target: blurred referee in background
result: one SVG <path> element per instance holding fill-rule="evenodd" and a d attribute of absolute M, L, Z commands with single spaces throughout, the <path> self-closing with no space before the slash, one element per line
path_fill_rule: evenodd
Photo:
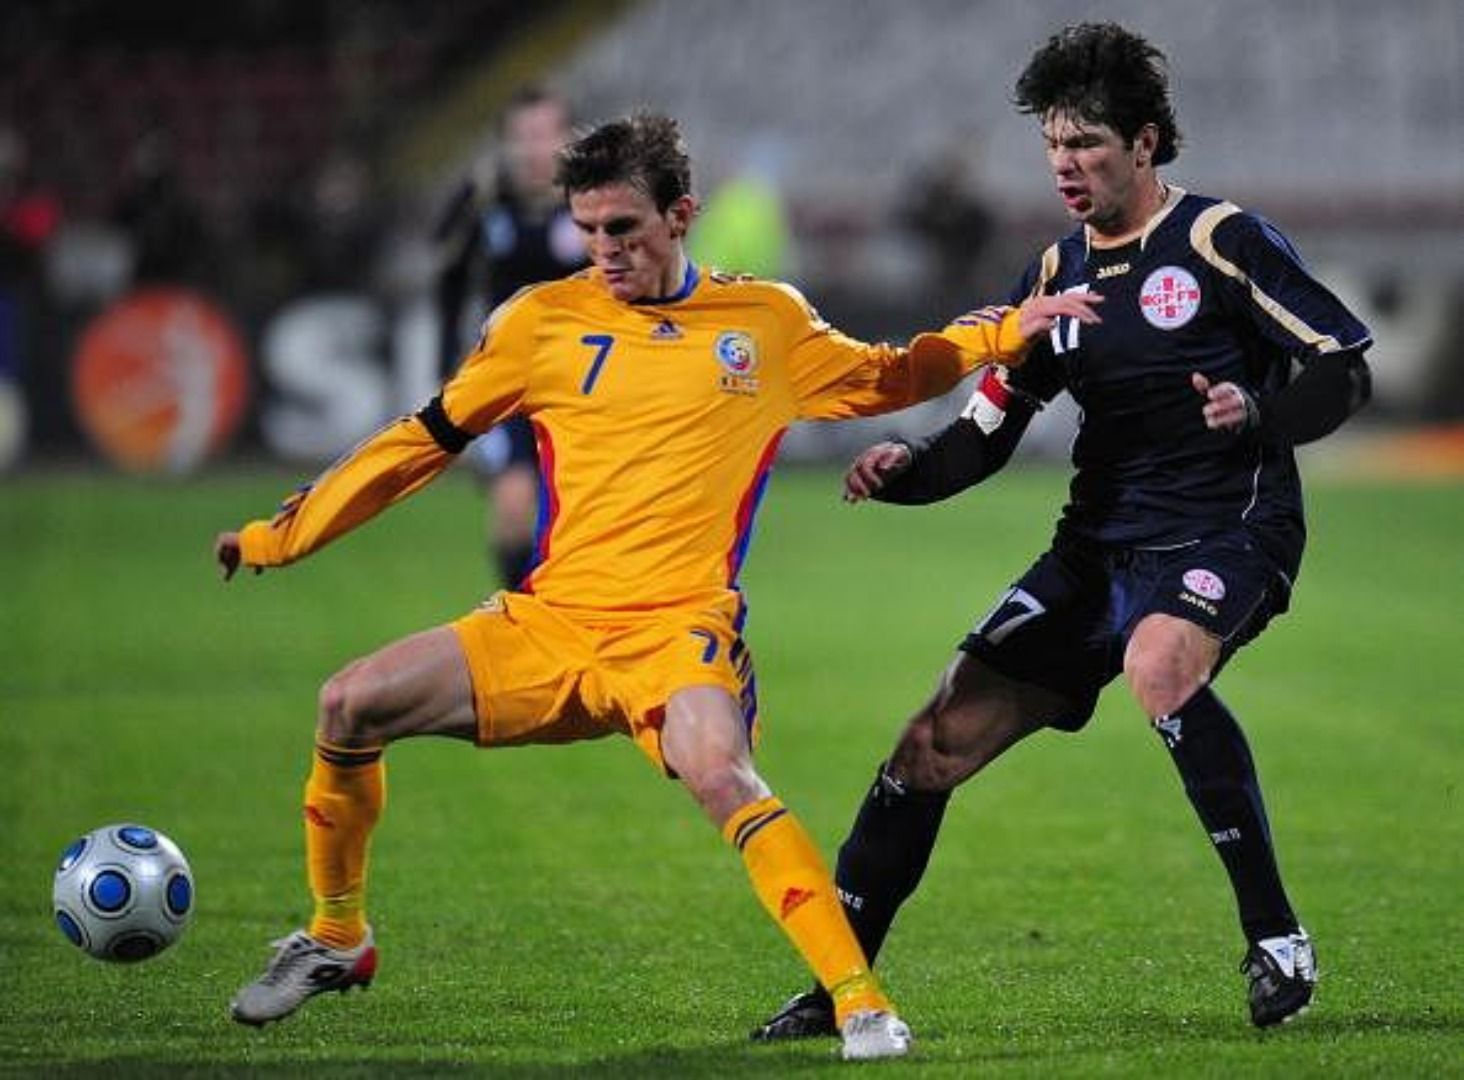
<path fill-rule="evenodd" d="M 500 154 L 496 175 L 486 192 L 471 177 L 458 189 L 441 218 L 435 234 L 450 254 L 438 282 L 441 374 L 449 377 L 468 350 L 485 315 L 525 286 L 561 277 L 586 265 L 584 247 L 554 180 L 557 153 L 571 138 L 572 112 L 566 99 L 543 86 L 531 83 L 518 89 L 509 100 L 499 122 Z M 532 566 L 539 479 L 534 435 L 528 422 L 517 415 L 474 442 L 464 457 L 486 478 L 489 494 L 487 525 L 493 557 L 504 587 L 517 587 Z"/>

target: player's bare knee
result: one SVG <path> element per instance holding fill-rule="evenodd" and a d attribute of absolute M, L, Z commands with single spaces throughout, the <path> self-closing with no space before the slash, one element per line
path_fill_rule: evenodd
<path fill-rule="evenodd" d="M 1207 683 L 1221 650 L 1220 641 L 1193 624 L 1172 616 L 1153 614 L 1141 620 L 1129 642 L 1124 657 L 1124 672 L 1133 694 L 1147 716 L 1156 717 L 1174 714 Z"/>
<path fill-rule="evenodd" d="M 1149 652 L 1131 655 L 1126 659 L 1125 675 L 1134 697 L 1147 717 L 1159 717 L 1173 714 L 1203 686 L 1205 681 L 1203 673 L 1191 671 L 1175 656 L 1162 653 Z"/>
<path fill-rule="evenodd" d="M 348 746 L 374 741 L 371 731 L 371 681 L 360 662 L 348 666 L 329 678 L 320 689 L 317 730 L 320 736 L 330 742 Z"/>

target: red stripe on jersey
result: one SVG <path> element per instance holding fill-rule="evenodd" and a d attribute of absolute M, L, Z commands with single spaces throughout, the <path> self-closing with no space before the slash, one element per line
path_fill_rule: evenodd
<path fill-rule="evenodd" d="M 548 429 L 536 420 L 530 420 L 534 432 L 539 465 L 539 488 L 538 511 L 535 530 L 533 565 L 519 586 L 523 592 L 533 593 L 533 580 L 538 568 L 546 562 L 550 553 L 550 541 L 560 508 L 559 494 L 557 490 L 555 469 L 556 461 L 553 441 Z"/>
<path fill-rule="evenodd" d="M 736 534 L 734 543 L 727 559 L 727 573 L 729 583 L 736 583 L 751 540 L 751 533 L 756 514 L 767 485 L 774 460 L 786 428 L 774 435 L 765 448 L 759 459 L 751 482 L 740 501 L 736 516 Z"/>

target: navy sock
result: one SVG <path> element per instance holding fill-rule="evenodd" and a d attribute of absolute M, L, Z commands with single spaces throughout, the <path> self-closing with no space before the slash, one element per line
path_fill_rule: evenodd
<path fill-rule="evenodd" d="M 1249 746 L 1236 719 L 1210 688 L 1204 687 L 1174 713 L 1153 722 L 1178 768 L 1187 794 L 1217 850 L 1234 889 L 1241 926 L 1249 942 L 1296 931 L 1298 924 L 1280 879 L 1256 770 Z"/>
<path fill-rule="evenodd" d="M 845 911 L 871 966 L 900 906 L 913 893 L 925 871 L 951 793 L 913 791 L 888 777 L 882 765 L 858 812 L 852 830 L 839 851 L 835 880 Z"/>

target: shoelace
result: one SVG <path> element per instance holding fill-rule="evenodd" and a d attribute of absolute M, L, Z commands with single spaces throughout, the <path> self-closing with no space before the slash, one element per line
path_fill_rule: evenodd
<path fill-rule="evenodd" d="M 878 1028 L 883 1020 L 884 1014 L 880 1012 L 871 1012 L 862 1014 L 852 1018 L 852 1028 L 850 1034 L 856 1036 Z"/>
<path fill-rule="evenodd" d="M 297 933 L 272 942 L 271 947 L 278 950 L 266 971 L 259 981 L 266 985 L 274 985 L 282 980 L 296 961 L 304 957 L 311 950 L 311 943 Z"/>

